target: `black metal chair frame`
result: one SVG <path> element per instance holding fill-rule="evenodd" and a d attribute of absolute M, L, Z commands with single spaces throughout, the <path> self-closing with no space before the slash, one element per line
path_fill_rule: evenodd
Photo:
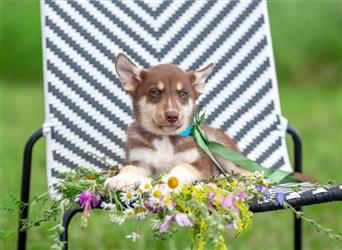
<path fill-rule="evenodd" d="M 28 212 L 29 206 L 28 206 L 29 199 L 30 185 L 33 147 L 38 140 L 43 137 L 43 130 L 44 129 L 40 128 L 35 131 L 31 135 L 26 143 L 24 150 L 23 161 L 22 183 L 21 190 L 21 202 L 27 205 L 23 209 L 19 216 L 18 235 L 18 250 L 25 250 L 26 248 L 27 232 L 19 230 L 22 226 L 22 221 L 28 218 Z M 293 141 L 294 155 L 294 168 L 295 172 L 302 172 L 302 145 L 300 137 L 296 130 L 292 127 L 288 125 L 287 131 L 291 136 Z M 64 212 L 63 219 L 64 232 L 60 236 L 60 240 L 64 242 L 64 249 L 67 250 L 68 248 L 68 228 L 69 224 L 72 219 L 77 213 L 82 211 L 82 209 L 75 209 Z M 302 250 L 302 219 L 294 217 L 294 250 Z M 295 208 L 299 211 L 303 209 L 300 207 Z M 263 211 L 258 211 L 251 209 L 251 211 L 256 212 L 261 212 Z"/>

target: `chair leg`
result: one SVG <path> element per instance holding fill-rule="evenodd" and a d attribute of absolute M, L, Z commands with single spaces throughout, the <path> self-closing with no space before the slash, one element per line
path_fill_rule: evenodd
<path fill-rule="evenodd" d="M 72 209 L 74 210 L 69 210 L 64 213 L 63 218 L 63 224 L 64 230 L 60 235 L 60 241 L 63 242 L 63 250 L 68 250 L 68 228 L 69 224 L 72 219 L 77 213 L 83 211 L 80 209 Z"/>
<path fill-rule="evenodd" d="M 294 249 L 297 250 L 301 250 L 302 248 L 302 219 L 295 216 L 294 217 Z M 302 210 L 301 206 L 300 208 L 296 208 L 297 211 L 302 211 Z"/>
<path fill-rule="evenodd" d="M 32 151 L 34 146 L 38 139 L 40 139 L 43 135 L 43 131 L 41 127 L 35 131 L 30 137 L 26 143 L 24 151 L 23 164 L 22 180 L 21 191 L 21 202 L 25 205 L 20 212 L 19 216 L 18 231 L 18 250 L 26 250 L 26 243 L 27 235 L 26 231 L 21 231 L 22 223 L 23 220 L 27 219 L 28 215 L 28 205 L 29 199 L 30 183 L 31 171 L 32 155 Z"/>

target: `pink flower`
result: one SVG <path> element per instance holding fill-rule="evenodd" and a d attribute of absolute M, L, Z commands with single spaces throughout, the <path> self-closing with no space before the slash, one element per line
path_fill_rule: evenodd
<path fill-rule="evenodd" d="M 176 214 L 175 219 L 179 226 L 182 227 L 186 226 L 190 226 L 190 227 L 194 225 L 195 224 L 191 221 L 189 219 L 186 214 L 182 213 L 178 213 L 180 214 Z"/>
<path fill-rule="evenodd" d="M 220 194 L 221 202 L 222 207 L 232 207 L 235 212 L 238 213 L 239 213 L 239 209 L 236 204 L 233 198 L 233 195 L 230 195 L 226 197 L 221 195 Z"/>
<path fill-rule="evenodd" d="M 212 198 L 213 200 L 216 194 L 215 192 L 209 192 L 208 194 L 208 198 L 212 200 Z"/>
<path fill-rule="evenodd" d="M 237 197 L 244 199 L 248 199 L 249 197 L 249 195 L 243 191 L 239 190 L 237 194 Z"/>
<path fill-rule="evenodd" d="M 88 190 L 84 191 L 83 191 L 81 195 L 79 197 L 79 201 L 83 209 L 90 209 L 95 207 L 98 206 L 101 201 L 97 198 L 96 194 L 91 192 Z"/>
<path fill-rule="evenodd" d="M 167 231 L 171 223 L 171 222 L 175 220 L 175 216 L 171 215 L 173 216 L 167 215 L 165 218 L 164 222 L 160 225 L 160 233 L 163 233 Z"/>
<path fill-rule="evenodd" d="M 211 182 L 207 184 L 208 186 L 213 188 L 217 188 L 217 185 L 214 183 Z"/>

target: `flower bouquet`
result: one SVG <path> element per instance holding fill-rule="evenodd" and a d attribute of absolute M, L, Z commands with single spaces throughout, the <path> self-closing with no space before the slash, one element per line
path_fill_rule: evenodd
<path fill-rule="evenodd" d="M 84 228 L 93 208 L 100 208 L 108 210 L 111 221 L 121 226 L 129 218 L 140 220 L 145 219 L 148 215 L 155 214 L 156 216 L 148 217 L 151 221 L 151 226 L 156 236 L 167 235 L 178 227 L 186 227 L 190 228 L 192 247 L 203 250 L 207 240 L 211 241 L 217 249 L 226 249 L 224 235 L 229 228 L 234 229 L 238 235 L 251 225 L 253 215 L 248 206 L 251 200 L 261 200 L 265 198 L 270 198 L 270 183 L 259 171 L 246 176 L 234 175 L 217 179 L 193 183 L 181 183 L 177 177 L 166 174 L 155 179 L 149 178 L 142 178 L 136 185 L 128 187 L 123 193 L 109 189 L 105 185 L 105 180 L 116 174 L 117 170 L 98 173 L 98 172 L 84 168 L 78 168 L 77 170 L 67 173 L 64 180 L 60 183 L 59 187 L 62 203 L 69 208 L 83 208 L 82 225 Z M 126 236 L 134 241 L 141 236 L 138 231 Z M 280 193 L 276 195 L 275 202 L 281 204 L 285 196 Z"/>

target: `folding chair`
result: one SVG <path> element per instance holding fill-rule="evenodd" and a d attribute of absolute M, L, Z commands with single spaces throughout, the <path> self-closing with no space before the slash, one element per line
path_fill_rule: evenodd
<path fill-rule="evenodd" d="M 130 99 L 122 89 L 114 70 L 115 56 L 120 52 L 124 52 L 142 67 L 148 67 L 163 62 L 174 63 L 186 70 L 196 69 L 211 62 L 215 63 L 214 71 L 208 81 L 199 103 L 206 106 L 207 122 L 213 126 L 222 128 L 233 137 L 244 154 L 266 167 L 292 171 L 285 140 L 286 131 L 290 134 L 294 142 L 294 171 L 302 172 L 300 137 L 281 114 L 267 10 L 266 1 L 129 1 L 48 1 L 41 2 L 45 96 L 45 121 L 42 127 L 34 132 L 26 144 L 24 156 L 21 201 L 28 202 L 29 196 L 32 148 L 37 140 L 44 136 L 47 140 L 47 173 L 51 199 L 57 199 L 58 195 L 55 189 L 59 174 L 75 169 L 79 165 L 91 167 L 100 170 L 110 167 L 94 155 L 107 156 L 110 165 L 121 165 L 124 159 L 123 144 L 125 140 L 125 128 L 133 121 L 130 112 Z M 295 207 L 341 199 L 341 185 L 317 189 L 304 189 L 298 192 L 285 189 L 287 201 Z M 270 202 L 253 202 L 250 209 L 255 212 L 263 212 L 283 208 Z M 294 225 L 295 249 L 301 249 L 301 220 L 295 218 Z M 60 238 L 67 242 L 69 221 L 80 209 L 66 212 L 64 216 L 65 231 Z M 18 249 L 25 249 L 26 232 L 19 232 Z M 25 219 L 29 215 L 27 206 L 19 219 Z"/>

